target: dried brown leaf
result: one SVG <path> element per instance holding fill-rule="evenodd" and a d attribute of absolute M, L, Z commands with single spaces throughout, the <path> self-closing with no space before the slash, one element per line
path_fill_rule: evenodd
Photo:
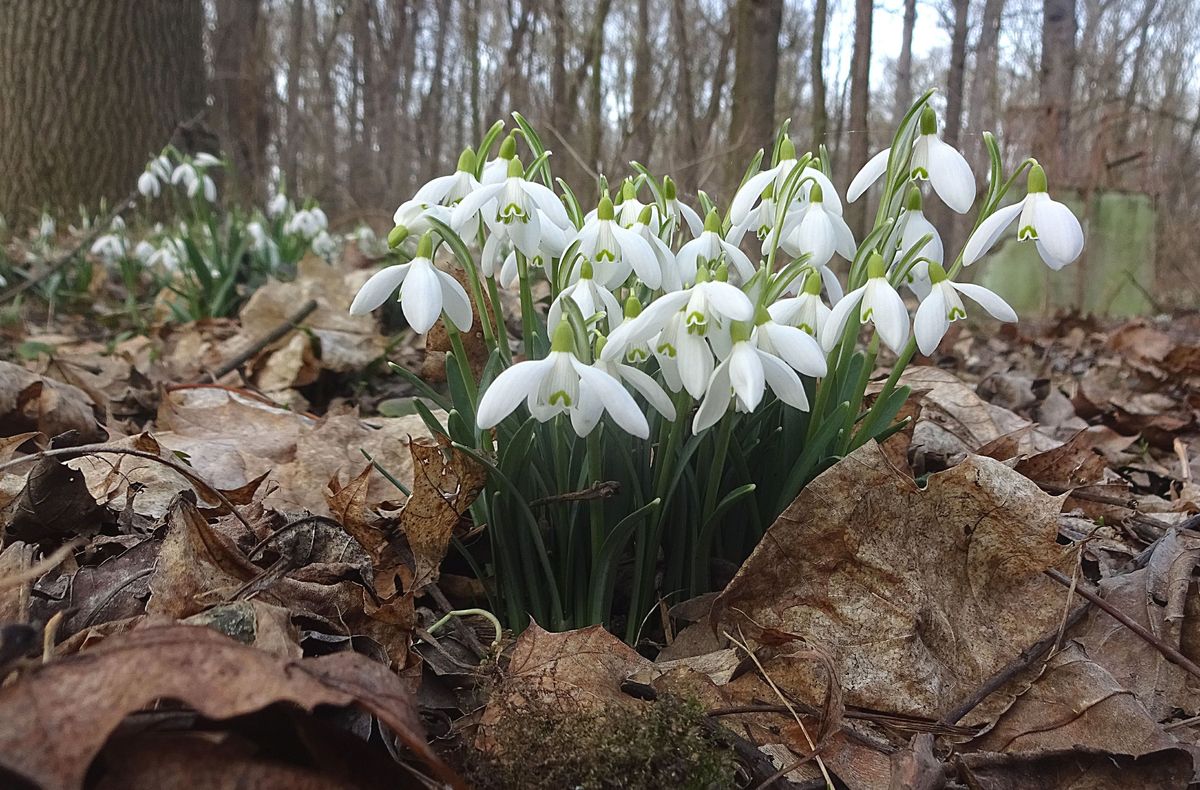
<path fill-rule="evenodd" d="M 0 766 L 43 786 L 66 789 L 80 788 L 93 758 L 124 717 L 159 700 L 176 700 L 193 708 L 207 718 L 221 720 L 257 711 L 275 703 L 289 703 L 310 712 L 320 705 L 358 706 L 377 717 L 442 780 L 463 786 L 426 744 L 416 706 L 410 694 L 387 668 L 355 653 L 340 653 L 313 659 L 285 660 L 235 642 L 207 628 L 187 626 L 155 626 L 112 637 L 89 650 L 43 665 L 0 691 Z"/>

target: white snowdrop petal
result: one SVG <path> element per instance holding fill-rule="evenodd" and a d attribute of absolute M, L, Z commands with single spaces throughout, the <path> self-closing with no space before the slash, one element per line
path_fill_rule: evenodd
<path fill-rule="evenodd" d="M 801 381 L 793 369 L 776 358 L 766 354 L 760 354 L 765 380 L 767 384 L 780 400 L 796 409 L 808 411 L 809 406 L 807 396 Z"/>
<path fill-rule="evenodd" d="M 998 320 L 1006 322 L 1018 322 L 1018 316 L 1013 308 L 1002 298 L 997 294 L 985 287 L 969 283 L 952 283 L 952 287 L 962 294 L 968 297 L 977 303 L 992 316 Z"/>
<path fill-rule="evenodd" d="M 468 332 L 473 324 L 473 310 L 467 294 L 462 285 L 453 277 L 449 274 L 438 270 L 434 271 L 441 285 L 442 308 L 449 319 L 460 332 Z"/>
<path fill-rule="evenodd" d="M 684 387 L 693 398 L 701 398 L 709 378 L 712 374 L 714 362 L 711 351 L 703 338 L 685 331 L 678 333 L 676 344 L 678 371 Z"/>
<path fill-rule="evenodd" d="M 860 304 L 866 289 L 865 285 L 845 295 L 835 303 L 825 324 L 820 333 L 820 342 L 823 349 L 828 352 L 836 345 L 841 338 L 852 312 Z"/>
<path fill-rule="evenodd" d="M 997 210 L 983 221 L 972 234 L 964 247 L 963 256 L 963 265 L 971 265 L 990 251 L 1008 226 L 1021 213 L 1024 200 L 1014 204 Z"/>
<path fill-rule="evenodd" d="M 848 202 L 854 202 L 874 183 L 887 171 L 890 148 L 879 152 L 872 157 L 855 176 L 846 192 L 846 198 Z"/>
<path fill-rule="evenodd" d="M 429 259 L 415 258 L 404 282 L 401 291 L 401 304 L 406 320 L 417 334 L 426 334 L 440 317 L 442 310 L 442 290 L 436 271 Z"/>
<path fill-rule="evenodd" d="M 934 135 L 930 135 L 928 141 L 928 168 L 930 181 L 934 190 L 946 205 L 958 213 L 964 213 L 969 210 L 974 201 L 976 188 L 973 174 L 968 163 L 961 153 Z"/>
<path fill-rule="evenodd" d="M 1037 202 L 1034 208 L 1034 220 L 1039 242 L 1056 262 L 1061 261 L 1064 265 L 1073 261 L 1081 254 L 1084 244 L 1084 236 L 1080 222 L 1065 204 L 1049 199 Z"/>
<path fill-rule="evenodd" d="M 918 347 L 922 354 L 929 356 L 934 352 L 949 328 L 950 323 L 947 316 L 947 307 L 941 288 L 936 286 L 919 305 L 914 320 L 914 333 Z"/>
<path fill-rule="evenodd" d="M 654 379 L 642 371 L 630 365 L 618 364 L 617 368 L 620 374 L 620 378 L 642 395 L 652 407 L 668 420 L 673 421 L 676 417 L 676 410 L 670 398 Z"/>
<path fill-rule="evenodd" d="M 649 437 L 649 427 L 646 419 L 633 398 L 615 378 L 595 368 L 572 359 L 573 364 L 580 377 L 580 387 L 590 390 L 589 397 L 597 397 L 605 409 L 622 429 L 634 436 L 643 439 Z"/>
<path fill-rule="evenodd" d="M 708 300 L 712 308 L 725 317 L 738 321 L 747 321 L 752 319 L 754 315 L 754 308 L 748 297 L 739 289 L 727 283 L 716 281 L 711 281 L 696 287 L 704 288 L 705 296 Z"/>
<path fill-rule="evenodd" d="M 902 298 L 884 279 L 880 278 L 874 281 L 869 281 L 862 308 L 865 313 L 868 307 L 872 310 L 871 320 L 874 324 L 882 341 L 894 352 L 899 354 L 908 338 L 908 313 Z"/>
<path fill-rule="evenodd" d="M 728 370 L 728 360 L 720 364 L 713 372 L 707 388 L 707 392 L 694 417 L 692 429 L 694 434 L 698 434 L 716 424 L 727 411 L 732 396 L 732 392 Z"/>
<path fill-rule="evenodd" d="M 753 207 L 762 197 L 762 193 L 780 172 L 779 166 L 760 172 L 749 178 L 739 189 L 731 202 L 728 216 L 731 223 L 737 225 L 743 223 Z"/>
<path fill-rule="evenodd" d="M 767 333 L 771 344 L 780 358 L 790 366 L 803 374 L 816 377 L 824 377 L 828 371 L 826 356 L 817 341 L 810 335 L 795 327 L 778 324 L 772 321 L 758 329 Z"/>
<path fill-rule="evenodd" d="M 553 363 L 553 359 L 549 357 L 544 359 L 520 362 L 502 371 L 492 382 L 484 392 L 477 411 L 477 426 L 485 430 L 493 427 L 510 414 L 522 401 L 527 399 L 537 391 Z"/>
<path fill-rule="evenodd" d="M 747 342 L 743 341 L 735 344 L 728 360 L 730 381 L 733 389 L 747 409 L 752 411 L 757 407 L 764 394 L 765 380 L 762 363 L 758 352 Z"/>
<path fill-rule="evenodd" d="M 377 272 L 367 280 L 356 295 L 349 310 L 350 315 L 363 315 L 379 307 L 400 286 L 411 267 L 411 262 L 387 267 Z"/>

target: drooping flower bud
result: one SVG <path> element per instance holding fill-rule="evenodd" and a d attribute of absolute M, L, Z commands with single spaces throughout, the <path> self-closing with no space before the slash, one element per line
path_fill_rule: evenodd
<path fill-rule="evenodd" d="M 387 241 L 389 248 L 394 249 L 398 247 L 410 234 L 409 229 L 403 225 L 396 225 L 389 233 L 387 237 Z"/>

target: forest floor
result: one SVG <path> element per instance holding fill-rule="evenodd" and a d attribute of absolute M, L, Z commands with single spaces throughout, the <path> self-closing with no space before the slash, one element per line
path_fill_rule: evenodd
<path fill-rule="evenodd" d="M 1187 786 L 1200 767 L 1200 604 L 1194 576 L 1200 555 L 1200 314 L 1111 323 L 1071 315 L 980 332 L 957 323 L 938 355 L 904 374 L 913 391 L 906 429 L 841 460 L 803 491 L 721 593 L 660 608 L 635 650 L 599 627 L 554 634 L 532 625 L 515 638 L 476 615 L 439 622 L 448 610 L 482 606 L 481 585 L 449 551 L 451 538 L 473 539 L 462 499 L 477 474 L 431 438 L 381 358 L 436 375 L 407 332 L 393 343 L 375 316 L 349 317 L 346 308 L 363 278 L 309 259 L 293 282 L 271 282 L 252 295 L 237 318 L 161 325 L 144 334 L 113 335 L 96 309 L 9 317 L 0 333 L 0 525 L 0 785 L 48 787 L 389 787 L 402 786 L 589 787 L 1106 788 Z"/>

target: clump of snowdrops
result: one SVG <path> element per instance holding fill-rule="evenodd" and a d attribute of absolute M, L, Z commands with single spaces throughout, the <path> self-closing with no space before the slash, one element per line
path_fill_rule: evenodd
<path fill-rule="evenodd" d="M 843 219 L 843 199 L 830 177 L 828 155 L 798 154 L 784 124 L 769 155 L 756 154 L 729 205 L 718 207 L 700 190 L 696 209 L 683 202 L 673 181 L 633 162 L 633 173 L 617 183 L 601 178 L 587 207 L 551 170 L 549 152 L 522 116 L 504 139 L 502 122 L 460 158 L 456 172 L 430 181 L 398 208 L 389 241 L 407 261 L 378 271 L 359 292 L 350 312 L 375 310 L 396 292 L 409 325 L 421 334 L 443 320 L 453 348 L 446 356 L 447 395 L 407 374 L 429 402 L 447 413 L 441 420 L 423 402 L 416 405 L 430 428 L 489 469 L 488 483 L 471 512 L 485 539 L 462 549 L 510 626 L 520 628 L 530 616 L 548 628 L 563 629 L 603 622 L 632 641 L 660 601 L 675 602 L 711 589 L 714 565 L 739 562 L 806 483 L 844 454 L 898 430 L 897 415 L 910 392 L 898 380 L 918 348 L 928 355 L 971 304 L 999 321 L 1017 321 L 1014 310 L 992 291 L 956 279 L 964 267 L 982 259 L 1017 219 L 1016 238 L 1034 241 L 1046 264 L 1058 270 L 1081 254 L 1084 233 L 1071 211 L 1049 197 L 1044 169 L 1028 158 L 1006 176 L 995 139 L 984 134 L 991 165 L 981 197 L 968 161 L 940 138 L 928 93 L 908 111 L 889 148 L 874 156 L 851 183 L 844 200 L 857 201 L 878 181 L 875 221 L 860 240 Z M 975 210 L 974 229 L 961 252 L 950 254 L 922 206 L 937 199 L 960 214 Z M 478 321 L 491 355 L 476 378 L 469 364 L 462 338 Z M 522 335 L 515 344 L 506 329 L 500 290 L 518 294 Z M 870 399 L 866 391 L 882 344 L 895 355 L 890 374 Z M 909 291 L 918 305 L 912 318 L 901 291 Z M 462 267 L 466 289 L 447 269 Z"/>
<path fill-rule="evenodd" d="M 311 199 L 298 208 L 281 189 L 262 208 L 222 207 L 217 203 L 218 175 L 229 167 L 225 161 L 205 152 L 191 156 L 169 147 L 147 164 L 136 185 L 145 212 L 173 218 L 169 223 L 148 224 L 137 233 L 119 217 L 92 245 L 91 252 L 118 272 L 127 292 L 127 311 L 140 325 L 143 321 L 137 296 L 145 290 L 140 282 L 148 276 L 155 291 L 166 289 L 174 295 L 166 303 L 177 321 L 232 315 L 255 288 L 271 277 L 290 277 L 298 261 L 310 251 L 329 261 L 336 255 L 343 241 L 329 232 L 327 216 Z"/>

